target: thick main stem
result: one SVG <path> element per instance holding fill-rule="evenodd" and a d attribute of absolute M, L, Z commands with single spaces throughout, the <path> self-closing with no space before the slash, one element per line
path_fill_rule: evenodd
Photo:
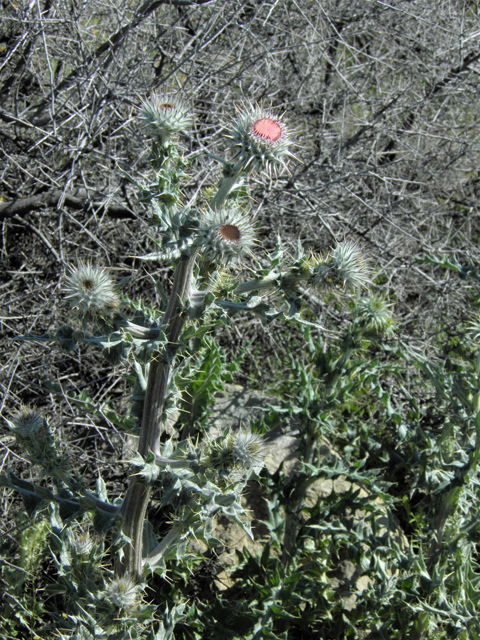
<path fill-rule="evenodd" d="M 167 353 L 156 352 L 150 364 L 138 450 L 145 459 L 150 451 L 158 455 L 160 438 L 163 431 L 163 413 L 172 363 Z M 120 511 L 123 520 L 122 531 L 130 540 L 124 550 L 125 554 L 123 560 L 116 565 L 116 575 L 122 575 L 127 572 L 139 580 L 142 574 L 143 525 L 152 488 L 145 485 L 139 476 L 133 476 Z M 196 252 L 189 256 L 182 256 L 176 270 L 169 302 L 162 324 L 166 329 L 166 336 L 170 347 L 176 345 L 185 321 L 182 315 L 182 303 L 189 295 Z"/>
<path fill-rule="evenodd" d="M 163 429 L 163 412 L 172 365 L 171 358 L 175 355 L 164 352 L 154 355 L 150 364 L 138 450 L 144 459 L 151 452 L 158 456 L 160 439 Z M 143 564 L 143 529 L 146 512 L 151 492 L 151 487 L 146 486 L 139 476 L 132 476 L 120 513 L 122 520 L 122 533 L 131 540 L 125 547 L 123 560 L 117 562 L 115 569 L 117 575 L 128 573 L 137 579 L 141 579 Z M 176 345 L 186 319 L 181 313 L 183 303 L 190 295 L 193 270 L 199 249 L 189 255 L 182 256 L 176 268 L 172 290 L 162 324 L 165 329 L 169 347 Z M 223 179 L 216 194 L 210 203 L 211 209 L 219 209 L 235 186 L 244 167 L 239 163 L 234 168 L 231 176 Z"/>

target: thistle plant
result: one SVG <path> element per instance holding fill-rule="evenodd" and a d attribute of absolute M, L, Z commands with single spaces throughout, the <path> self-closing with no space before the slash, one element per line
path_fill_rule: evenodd
<path fill-rule="evenodd" d="M 43 418 L 25 409 L 9 423 L 19 443 L 30 451 L 30 460 L 55 480 L 56 490 L 49 491 L 11 476 L 3 482 L 29 497 L 31 514 L 48 504 L 56 543 L 59 574 L 71 582 L 66 591 L 79 597 L 71 598 L 70 637 L 141 637 L 141 628 L 150 620 L 151 608 L 142 603 L 141 588 L 150 571 L 165 575 L 169 559 L 184 557 L 189 539 L 199 537 L 208 541 L 212 534 L 214 517 L 221 511 L 250 532 L 239 498 L 249 477 L 262 469 L 263 448 L 262 437 L 248 430 L 223 433 L 213 438 L 200 432 L 182 440 L 167 433 L 166 424 L 176 409 L 187 406 L 181 381 L 201 369 L 202 354 L 215 337 L 215 327 L 241 311 L 255 314 L 265 324 L 280 318 L 306 323 L 301 312 L 301 286 L 324 291 L 362 290 L 370 283 L 370 270 L 360 248 L 352 241 L 339 242 L 326 254 L 305 254 L 300 247 L 297 257 L 290 258 L 279 239 L 276 251 L 255 266 L 255 277 L 242 282 L 232 275 L 244 258 L 256 256 L 256 223 L 236 188 L 254 172 L 275 175 L 292 159 L 294 142 L 283 118 L 259 107 L 245 107 L 227 128 L 227 158 L 216 158 L 224 171 L 218 187 L 207 206 L 183 205 L 180 188 L 186 167 L 179 140 L 193 119 L 184 103 L 174 96 L 156 96 L 143 102 L 138 116 L 151 140 L 152 181 L 144 182 L 128 176 L 140 191 L 140 200 L 149 205 L 152 238 L 158 250 L 141 257 L 145 261 L 169 260 L 174 270 L 170 292 L 158 309 L 145 310 L 140 318 L 132 312 L 140 307 L 121 297 L 122 283 L 115 283 L 102 266 L 82 263 L 68 268 L 64 283 L 65 297 L 77 313 L 79 327 L 62 326 L 56 335 L 35 336 L 73 349 L 80 342 L 101 347 L 111 362 L 123 363 L 127 376 L 134 378 L 130 414 L 124 422 L 120 416 L 112 419 L 138 433 L 138 447 L 131 462 L 132 472 L 125 496 L 111 504 L 100 480 L 95 493 L 87 490 L 66 468 Z M 62 525 L 89 516 L 98 535 L 110 532 L 114 565 L 91 576 L 88 590 L 80 589 L 79 557 L 99 552 L 97 547 L 83 537 L 64 537 Z M 356 332 L 382 333 L 390 322 L 386 307 L 374 302 L 359 306 Z M 146 516 L 153 490 L 160 492 L 160 508 L 171 514 L 170 529 L 160 540 Z M 170 615 L 182 616 L 181 606 Z M 151 278 L 159 292 L 162 285 Z"/>
<path fill-rule="evenodd" d="M 223 310 L 231 316 L 236 310 L 254 308 L 252 296 L 241 301 L 215 298 L 208 290 L 209 279 L 214 272 L 252 252 L 254 241 L 254 226 L 247 212 L 242 211 L 237 203 L 229 201 L 229 196 L 239 180 L 255 170 L 275 171 L 283 166 L 291 154 L 291 141 L 283 120 L 256 109 L 246 109 L 231 126 L 228 135 L 231 140 L 231 160 L 223 160 L 223 180 L 205 212 L 181 209 L 177 199 L 159 204 L 164 227 L 158 226 L 160 236 L 165 227 L 168 250 L 178 255 L 170 296 L 161 323 L 163 349 L 149 361 L 138 453 L 144 460 L 150 455 L 159 456 L 165 416 L 164 411 L 168 390 L 182 338 L 182 332 L 191 315 L 198 322 L 208 310 Z M 151 489 L 136 475 L 132 479 L 120 512 L 123 533 L 130 541 L 124 549 L 124 556 L 117 566 L 117 573 L 121 575 L 126 572 L 139 578 L 143 572 L 142 549 L 143 523 Z M 367 282 L 366 268 L 356 247 L 349 244 L 342 253 L 341 245 L 335 249 L 328 265 L 335 277 L 337 285 L 361 286 Z M 170 138 L 164 135 L 164 113 L 154 118 L 155 108 L 143 105 L 142 116 L 153 138 L 152 147 L 153 164 L 160 171 L 174 164 L 178 154 Z M 195 287 L 194 269 L 197 264 L 207 272 L 202 290 Z M 183 116 L 169 119 L 168 132 L 186 121 Z M 248 455 L 233 455 L 231 459 L 242 460 L 247 471 L 254 465 L 248 462 Z M 156 98 L 148 104 L 157 106 L 172 103 L 166 99 Z M 156 201 L 155 194 L 144 188 L 144 198 Z M 317 280 L 317 267 L 312 270 L 312 284 Z M 241 284 L 236 293 L 242 292 Z M 154 257 L 163 257 L 161 253 Z"/>

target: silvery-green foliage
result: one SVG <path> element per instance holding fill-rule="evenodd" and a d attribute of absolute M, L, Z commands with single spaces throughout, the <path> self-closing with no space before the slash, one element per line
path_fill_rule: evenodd
<path fill-rule="evenodd" d="M 307 350 L 303 357 L 291 362 L 291 373 L 280 384 L 292 397 L 277 408 L 283 420 L 291 415 L 301 438 L 301 465 L 293 476 L 279 472 L 265 480 L 270 491 L 268 518 L 269 539 L 256 557 L 244 549 L 236 574 L 235 588 L 242 593 L 241 613 L 230 605 L 229 594 L 204 612 L 202 623 L 213 639 L 229 633 L 235 638 L 240 637 L 231 618 L 246 620 L 242 637 L 255 638 L 261 630 L 273 638 L 282 638 L 282 621 L 287 619 L 292 634 L 308 628 L 310 634 L 324 634 L 328 637 L 429 638 L 476 638 L 480 630 L 477 611 L 480 600 L 478 552 L 479 449 L 479 370 L 478 347 L 464 338 L 463 351 L 450 361 L 433 363 L 404 344 L 392 340 L 392 323 L 386 322 L 388 305 L 377 297 L 361 299 L 354 311 L 353 321 L 332 344 L 314 336 L 311 328 L 305 328 Z M 306 500 L 308 488 L 323 483 L 316 500 Z M 253 606 L 259 607 L 255 616 L 248 615 Z M 372 311 L 380 312 L 372 326 Z M 214 629 L 223 620 L 221 633 Z M 287 370 L 282 361 L 278 363 L 281 371 Z"/>

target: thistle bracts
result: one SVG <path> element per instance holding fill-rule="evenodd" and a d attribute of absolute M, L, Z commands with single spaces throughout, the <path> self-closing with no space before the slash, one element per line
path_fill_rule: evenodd
<path fill-rule="evenodd" d="M 92 265 L 80 263 L 78 267 L 70 268 L 65 281 L 65 290 L 67 294 L 67 298 L 76 310 L 85 328 L 90 323 L 103 325 L 108 324 L 114 314 L 118 311 L 120 304 L 115 285 L 108 274 L 104 269 Z"/>
<path fill-rule="evenodd" d="M 122 577 L 114 577 L 105 590 L 106 601 L 112 604 L 113 609 L 112 613 L 115 613 L 118 617 L 118 613 L 122 610 L 128 611 L 137 608 L 141 600 L 141 589 L 137 583 L 129 576 L 124 576 Z"/>
<path fill-rule="evenodd" d="M 263 466 L 265 454 L 265 449 L 263 440 L 261 436 L 248 430 L 239 430 L 223 433 L 221 437 L 214 440 L 207 441 L 205 449 L 206 460 L 209 466 L 225 477 L 236 476 L 248 476 L 250 471 L 254 470 L 259 472 Z"/>
<path fill-rule="evenodd" d="M 392 305 L 377 295 L 373 295 L 360 299 L 357 303 L 355 309 L 355 320 L 353 326 L 363 337 L 373 340 L 391 336 L 395 328 L 395 323 L 392 311 Z"/>
<path fill-rule="evenodd" d="M 258 170 L 262 169 L 270 173 L 284 166 L 287 160 L 293 156 L 289 149 L 291 141 L 288 129 L 282 118 L 255 106 L 243 110 L 235 121 L 227 127 L 227 135 L 231 142 L 231 149 L 234 161 L 243 167 L 244 171 L 253 169 Z"/>
<path fill-rule="evenodd" d="M 227 131 L 227 136 L 230 140 L 230 150 L 233 157 L 231 162 L 221 160 L 224 166 L 223 173 L 223 179 L 216 194 L 210 203 L 211 209 L 218 209 L 223 206 L 232 190 L 238 185 L 243 175 L 254 170 L 263 170 L 269 173 L 275 172 L 287 164 L 288 159 L 294 157 L 289 150 L 291 142 L 287 128 L 281 117 L 276 116 L 257 107 L 249 107 L 241 111 L 237 119 L 226 127 Z"/>
<path fill-rule="evenodd" d="M 359 246 L 351 241 L 339 242 L 334 250 L 325 257 L 313 254 L 309 255 L 302 255 L 291 265 L 282 269 L 280 266 L 283 261 L 283 255 L 281 261 L 276 254 L 271 260 L 273 268 L 267 269 L 263 276 L 240 284 L 235 290 L 235 294 L 244 294 L 256 291 L 263 294 L 277 290 L 289 294 L 298 294 L 298 288 L 301 284 L 321 289 L 329 289 L 354 290 L 367 287 L 370 281 L 370 270 Z"/>
<path fill-rule="evenodd" d="M 370 270 L 366 261 L 358 245 L 350 241 L 345 241 L 339 243 L 326 259 L 318 259 L 318 265 L 314 267 L 312 281 L 315 286 L 323 288 L 342 287 L 348 290 L 364 288 L 370 283 Z"/>
<path fill-rule="evenodd" d="M 193 119 L 187 108 L 181 100 L 177 97 L 158 94 L 143 102 L 139 112 L 139 117 L 144 125 L 155 140 L 163 145 L 170 139 L 173 134 L 184 131 L 192 124 Z"/>
<path fill-rule="evenodd" d="M 207 209 L 201 219 L 195 243 L 200 249 L 200 255 L 204 258 L 220 267 L 231 261 L 238 261 L 245 256 L 251 254 L 255 243 L 255 234 L 253 222 L 249 214 L 234 206 L 226 206 L 219 210 Z"/>
<path fill-rule="evenodd" d="M 54 431 L 44 416 L 34 409 L 23 406 L 7 423 L 21 448 L 22 453 L 32 464 L 40 467 L 44 475 L 53 477 L 64 482 L 70 481 L 68 457 L 59 452 L 59 446 Z"/>

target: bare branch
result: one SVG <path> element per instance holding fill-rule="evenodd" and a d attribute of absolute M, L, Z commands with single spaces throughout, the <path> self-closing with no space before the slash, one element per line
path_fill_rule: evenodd
<path fill-rule="evenodd" d="M 106 198 L 97 192 L 88 192 L 84 189 L 79 189 L 75 191 L 64 194 L 62 190 L 55 189 L 50 191 L 39 194 L 0 205 L 0 221 L 15 216 L 23 216 L 32 211 L 39 210 L 44 210 L 48 207 L 52 207 L 56 208 L 60 200 L 64 195 L 64 205 L 78 210 L 83 209 L 85 210 L 94 209 L 99 213 L 105 212 L 109 217 L 117 219 L 135 219 L 136 215 L 132 210 L 125 206 L 114 203 L 105 204 Z"/>

